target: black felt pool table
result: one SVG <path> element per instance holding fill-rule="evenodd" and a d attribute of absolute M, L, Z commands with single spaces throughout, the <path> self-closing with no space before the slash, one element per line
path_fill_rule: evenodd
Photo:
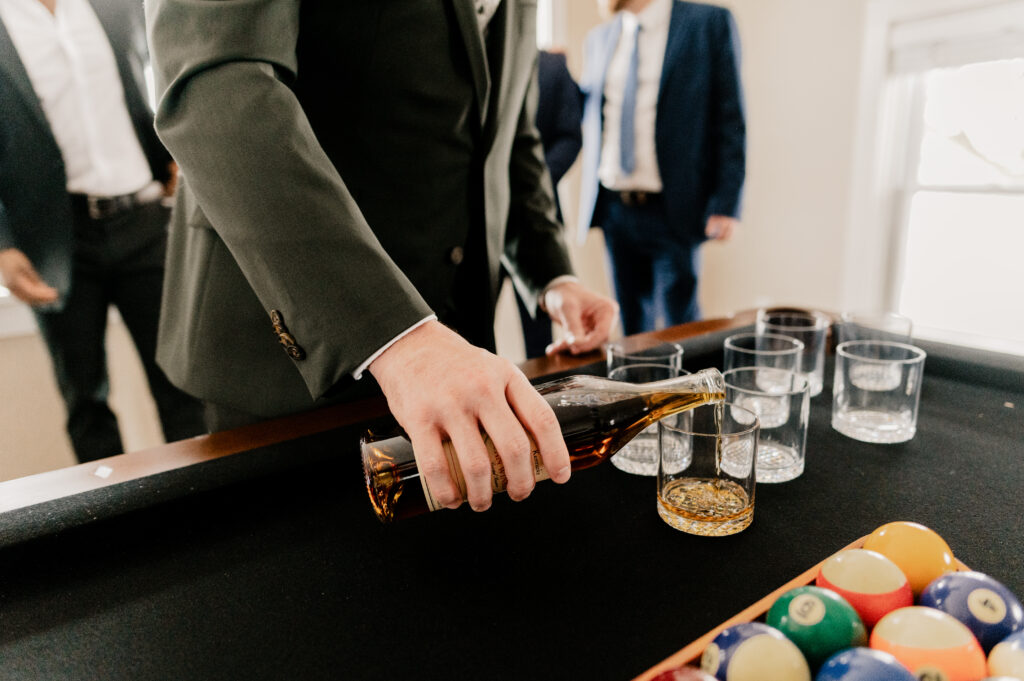
<path fill-rule="evenodd" d="M 363 485 L 356 441 L 363 423 L 383 413 L 379 401 L 333 407 L 0 485 L 0 679 L 481 679 L 632 679 L 738 611 L 857 538 L 892 520 L 916 520 L 943 534 L 959 559 L 1024 593 L 1024 358 L 921 342 L 927 352 L 917 436 L 905 445 L 876 445 L 853 441 L 830 428 L 831 357 L 823 393 L 812 401 L 805 474 L 790 483 L 758 485 L 752 527 L 730 538 L 699 538 L 670 529 L 657 515 L 653 479 L 628 475 L 607 464 L 577 473 L 565 487 L 542 482 L 524 503 L 501 498 L 485 514 L 459 508 L 382 526 L 373 516 Z M 676 340 L 685 346 L 684 368 L 720 367 L 722 339 L 753 321 L 745 315 L 692 324 L 627 339 L 638 346 Z M 529 362 L 523 368 L 532 377 L 603 372 L 600 354 Z"/>

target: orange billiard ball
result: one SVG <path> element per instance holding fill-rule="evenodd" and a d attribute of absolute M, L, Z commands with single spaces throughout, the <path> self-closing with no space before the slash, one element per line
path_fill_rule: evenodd
<path fill-rule="evenodd" d="M 866 538 L 863 548 L 881 553 L 894 562 L 906 576 L 914 595 L 918 596 L 930 582 L 942 575 L 957 570 L 953 554 L 945 540 L 937 533 L 921 524 L 910 522 L 899 521 L 889 523 L 878 528 Z"/>

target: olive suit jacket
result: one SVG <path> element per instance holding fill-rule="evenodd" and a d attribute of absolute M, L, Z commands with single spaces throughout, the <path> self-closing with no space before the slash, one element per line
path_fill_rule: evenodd
<path fill-rule="evenodd" d="M 173 382 L 202 399 L 267 417 L 354 393 L 351 373 L 392 338 L 432 313 L 480 346 L 493 346 L 493 318 L 499 267 L 504 262 L 521 294 L 533 306 L 544 285 L 572 269 L 553 209 L 552 192 L 534 119 L 536 93 L 535 0 L 504 0 L 483 38 L 477 26 L 472 0 L 226 0 L 198 4 L 192 0 L 149 0 L 146 13 L 160 99 L 155 127 L 182 170 L 181 189 L 172 223 L 158 359 Z"/>

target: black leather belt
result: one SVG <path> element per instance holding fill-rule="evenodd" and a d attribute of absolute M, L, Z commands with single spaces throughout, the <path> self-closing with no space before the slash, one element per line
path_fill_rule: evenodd
<path fill-rule="evenodd" d="M 619 198 L 622 203 L 628 206 L 642 206 L 660 199 L 662 193 L 630 190 L 632 191 L 618 191 L 614 192 Z"/>
<path fill-rule="evenodd" d="M 159 185 L 151 184 L 134 193 L 115 196 L 100 196 L 74 193 L 70 194 L 73 208 L 77 211 L 87 214 L 91 220 L 101 220 L 109 218 L 156 200 L 160 197 Z"/>

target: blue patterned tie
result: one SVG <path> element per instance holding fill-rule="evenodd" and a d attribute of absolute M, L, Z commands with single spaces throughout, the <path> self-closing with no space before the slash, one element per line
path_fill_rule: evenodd
<path fill-rule="evenodd" d="M 620 136 L 620 165 L 623 172 L 627 175 L 632 174 L 635 169 L 635 120 L 638 77 L 638 52 L 640 27 L 638 22 L 633 32 L 633 42 L 623 95 Z"/>

